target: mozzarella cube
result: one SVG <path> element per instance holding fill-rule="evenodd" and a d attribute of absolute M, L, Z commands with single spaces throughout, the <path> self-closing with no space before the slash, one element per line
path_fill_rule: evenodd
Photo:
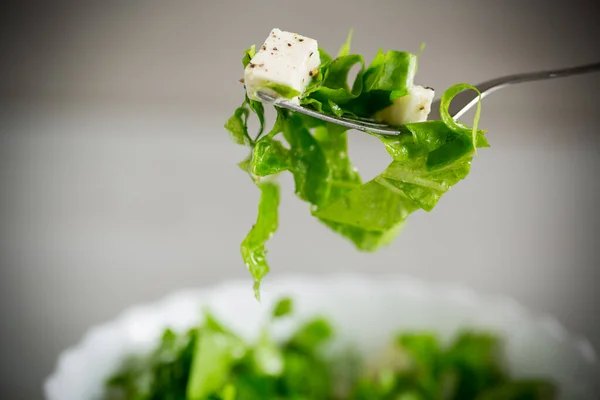
<path fill-rule="evenodd" d="M 273 29 L 264 43 L 257 51 L 244 71 L 244 81 L 249 99 L 258 100 L 256 93 L 258 89 L 277 98 L 283 95 L 265 86 L 279 86 L 288 87 L 302 94 L 318 68 L 320 64 L 320 60 L 317 41 L 294 33 Z M 292 96 L 291 100 L 298 103 L 298 96 Z"/>
<path fill-rule="evenodd" d="M 380 111 L 375 114 L 375 119 L 379 120 L 393 126 L 398 126 L 416 122 L 422 122 L 427 120 L 427 117 L 431 110 L 431 106 L 435 93 L 433 89 L 416 85 L 410 88 L 408 94 L 394 100 L 392 105 Z"/>

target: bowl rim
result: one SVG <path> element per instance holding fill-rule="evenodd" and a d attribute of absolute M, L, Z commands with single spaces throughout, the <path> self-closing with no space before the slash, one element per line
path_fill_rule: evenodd
<path fill-rule="evenodd" d="M 263 282 L 261 292 L 270 293 L 272 288 L 276 292 L 286 293 L 281 288 L 315 284 L 321 285 L 329 283 L 367 286 L 371 289 L 384 286 L 396 290 L 413 290 L 417 289 L 443 294 L 459 301 L 477 300 L 488 305 L 500 304 L 511 309 L 511 313 L 527 319 L 536 326 L 558 341 L 569 346 L 591 369 L 600 371 L 600 365 L 597 352 L 585 336 L 570 332 L 553 314 L 536 311 L 527 307 L 512 297 L 496 293 L 479 291 L 467 284 L 454 281 L 443 281 L 424 279 L 399 273 L 379 274 L 354 273 L 294 274 L 269 275 Z M 137 315 L 146 314 L 170 303 L 176 303 L 183 298 L 193 298 L 200 303 L 205 302 L 217 293 L 240 288 L 247 289 L 249 298 L 254 301 L 251 279 L 225 279 L 213 284 L 177 289 L 150 301 L 135 303 L 123 309 L 112 318 L 91 326 L 84 332 L 79 341 L 60 352 L 57 358 L 52 371 L 43 381 L 43 389 L 46 399 L 50 388 L 60 377 L 65 366 L 94 343 L 96 337 L 101 337 L 117 326 L 122 325 Z"/>

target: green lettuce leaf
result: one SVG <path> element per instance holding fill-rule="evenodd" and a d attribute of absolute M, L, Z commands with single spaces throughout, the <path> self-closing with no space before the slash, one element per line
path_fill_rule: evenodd
<path fill-rule="evenodd" d="M 411 53 L 395 51 L 389 51 L 384 53 L 381 49 L 372 62 L 360 77 L 362 81 L 362 90 L 359 97 L 349 105 L 354 114 L 365 117 L 370 117 L 377 112 L 391 105 L 394 99 L 404 96 L 409 93 L 409 89 L 412 85 L 417 68 L 417 56 Z"/>
<path fill-rule="evenodd" d="M 263 103 L 257 101 L 251 100 L 246 97 L 246 101 L 250 108 L 252 110 L 259 120 L 259 130 L 257 133 L 256 138 L 258 139 L 262 134 L 264 130 L 265 125 L 264 108 Z"/>
<path fill-rule="evenodd" d="M 406 95 L 413 83 L 417 68 L 417 56 L 411 53 L 391 50 L 385 53 L 380 50 L 364 74 L 364 89 L 366 92 L 377 91 L 387 92 L 390 100 Z"/>
<path fill-rule="evenodd" d="M 252 147 L 256 141 L 263 133 L 265 124 L 264 107 L 262 103 L 251 100 L 246 96 L 244 101 L 241 106 L 237 108 L 232 116 L 228 120 L 224 126 L 229 133 L 231 140 L 238 144 Z M 251 112 L 259 118 L 259 130 L 253 140 L 250 136 L 248 129 L 248 122 Z"/>
<path fill-rule="evenodd" d="M 293 309 L 293 302 L 291 298 L 286 297 L 279 300 L 274 307 L 272 313 L 273 318 L 279 318 L 287 316 L 292 313 Z"/>
<path fill-rule="evenodd" d="M 359 55 L 348 55 L 337 58 L 333 61 L 325 71 L 323 79 L 320 85 L 305 92 L 305 97 L 301 99 L 301 104 L 308 105 L 316 108 L 321 111 L 328 112 L 338 116 L 345 114 L 354 114 L 351 110 L 346 110 L 343 106 L 358 98 L 362 90 L 362 81 L 358 79 L 351 90 L 347 81 L 350 70 L 356 65 L 360 65 L 361 69 L 357 75 L 362 76 L 364 65 L 363 57 Z"/>
<path fill-rule="evenodd" d="M 350 48 L 353 35 L 353 29 L 350 29 L 346 42 L 341 46 L 338 52 L 337 57 L 341 57 L 346 56 L 350 53 Z"/>
<path fill-rule="evenodd" d="M 207 313 L 205 322 L 200 332 L 199 338 L 196 343 L 193 360 L 190 369 L 189 380 L 187 384 L 187 400 L 203 400 L 212 394 L 219 391 L 227 382 L 228 373 L 234 363 L 241 358 L 246 350 L 246 345 L 241 339 L 226 329 L 211 315 Z"/>
<path fill-rule="evenodd" d="M 323 220 L 339 223 L 371 231 L 386 231 L 396 226 L 398 222 L 403 221 L 410 213 L 418 208 L 415 204 L 400 191 L 392 190 L 387 186 L 376 180 L 372 180 L 352 190 L 341 198 L 314 213 L 314 215 Z"/>
<path fill-rule="evenodd" d="M 256 46 L 252 45 L 249 49 L 245 50 L 242 59 L 242 63 L 244 68 L 246 68 L 249 63 L 256 53 Z"/>
<path fill-rule="evenodd" d="M 264 113 L 264 107 L 262 103 L 254 100 L 250 100 L 246 95 L 245 100 L 243 107 L 247 105 L 257 116 L 259 120 L 260 128 L 257 137 L 261 135 L 264 129 L 265 122 Z M 253 44 L 249 49 L 245 50 L 242 60 L 243 67 L 246 68 L 250 61 L 254 56 L 256 52 L 255 46 Z M 246 118 L 244 125 L 247 132 L 247 121 L 248 115 Z M 229 129 L 226 125 L 226 129 L 230 130 Z"/>
<path fill-rule="evenodd" d="M 419 209 L 431 211 L 440 199 L 450 188 L 468 175 L 475 148 L 471 136 L 471 130 L 461 127 L 452 125 L 453 130 L 442 121 L 428 121 L 406 125 L 402 128 L 405 133 L 395 137 L 379 137 L 393 159 L 389 166 L 378 176 L 371 181 L 356 187 L 334 201 L 312 213 L 335 230 L 352 240 L 360 250 L 374 251 L 389 243 L 399 231 L 410 214 Z M 476 144 L 487 145 L 482 132 L 476 131 Z M 447 107 L 450 102 L 445 102 L 442 107 Z M 454 86 L 451 93 L 455 93 Z"/>
<path fill-rule="evenodd" d="M 362 76 L 364 72 L 364 60 L 362 56 L 354 54 L 350 54 L 350 47 L 353 34 L 353 30 L 350 30 L 347 40 L 340 49 L 337 57 L 333 59 L 323 51 L 320 50 L 321 62 L 318 75 L 314 77 L 301 97 L 301 104 L 311 106 L 319 111 L 331 113 L 338 116 L 346 114 L 355 114 L 346 105 L 357 98 L 361 94 L 363 81 Z M 349 87 L 348 80 L 348 76 L 351 69 L 356 65 L 360 65 L 360 69 L 355 80 L 352 88 Z"/>
<path fill-rule="evenodd" d="M 253 149 L 251 160 L 251 167 L 252 173 L 258 176 L 268 176 L 290 169 L 290 154 L 289 150 L 285 148 L 281 142 L 267 136 L 257 142 Z"/>
<path fill-rule="evenodd" d="M 245 102 L 241 107 L 238 107 L 235 111 L 233 116 L 226 122 L 225 127 L 230 134 L 230 138 L 237 144 L 248 146 L 253 142 L 248 133 L 247 122 L 249 114 L 249 110 L 246 106 Z"/>
<path fill-rule="evenodd" d="M 489 147 L 489 145 L 483 134 L 484 132 L 478 130 L 478 126 L 481 110 L 481 94 L 477 88 L 468 84 L 458 84 L 451 87 L 445 91 L 442 97 L 440 108 L 440 118 L 449 128 L 458 133 L 470 134 L 475 148 L 480 147 Z M 454 97 L 465 90 L 475 90 L 479 95 L 479 100 L 477 104 L 476 111 L 474 118 L 473 126 L 469 127 L 455 120 L 449 113 L 449 107 L 451 102 Z"/>
<path fill-rule="evenodd" d="M 313 204 L 319 204 L 327 193 L 326 181 L 328 174 L 328 168 L 325 156 L 316 139 L 304 125 L 300 116 L 296 114 L 292 114 L 288 118 L 283 131 L 284 136 L 290 146 L 291 165 L 290 170 L 293 175 L 295 183 L 295 192 L 298 197 Z"/>
<path fill-rule="evenodd" d="M 326 186 L 325 193 L 320 203 L 313 203 L 318 209 L 332 203 L 351 190 L 362 184 L 362 179 L 347 154 L 348 150 L 346 128 L 334 124 L 326 123 L 312 122 L 316 126 L 313 135 L 324 157 L 327 173 L 327 177 L 324 182 Z"/>
<path fill-rule="evenodd" d="M 243 260 L 254 280 L 254 286 L 255 296 L 260 300 L 260 283 L 262 279 L 269 271 L 269 266 L 266 259 L 266 253 L 265 244 L 272 236 L 277 229 L 278 223 L 279 187 L 273 183 L 263 183 L 258 185 L 261 190 L 261 196 L 258 211 L 258 216 L 256 222 L 243 241 L 240 247 Z"/>
<path fill-rule="evenodd" d="M 107 400 L 121 400 L 125 399 L 148 400 L 154 400 L 160 398 L 182 399 L 186 398 L 186 389 L 198 336 L 200 330 L 196 327 L 183 334 L 179 334 L 169 328 L 165 330 L 160 341 L 149 354 L 142 356 L 133 355 L 127 358 L 120 367 L 107 381 Z"/>

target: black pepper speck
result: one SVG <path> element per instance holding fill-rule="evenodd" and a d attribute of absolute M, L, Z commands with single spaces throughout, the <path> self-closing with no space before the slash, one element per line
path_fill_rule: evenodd
<path fill-rule="evenodd" d="M 287 43 L 288 47 L 291 47 L 293 45 L 291 43 Z"/>

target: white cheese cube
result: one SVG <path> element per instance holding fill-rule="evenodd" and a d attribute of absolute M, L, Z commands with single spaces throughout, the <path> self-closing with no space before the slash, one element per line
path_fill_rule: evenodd
<path fill-rule="evenodd" d="M 255 93 L 259 89 L 272 96 L 280 97 L 280 95 L 264 86 L 273 85 L 289 87 L 302 94 L 320 64 L 320 60 L 317 41 L 294 33 L 273 29 L 264 43 L 257 51 L 244 71 L 244 81 L 249 99 L 258 100 Z M 296 103 L 299 97 L 295 96 L 290 99 Z"/>
<path fill-rule="evenodd" d="M 375 119 L 386 123 L 393 126 L 398 126 L 416 122 L 422 122 L 427 120 L 427 117 L 431 110 L 431 106 L 435 93 L 433 89 L 415 85 L 409 89 L 409 93 L 402 97 L 395 99 L 392 105 L 376 113 Z"/>

